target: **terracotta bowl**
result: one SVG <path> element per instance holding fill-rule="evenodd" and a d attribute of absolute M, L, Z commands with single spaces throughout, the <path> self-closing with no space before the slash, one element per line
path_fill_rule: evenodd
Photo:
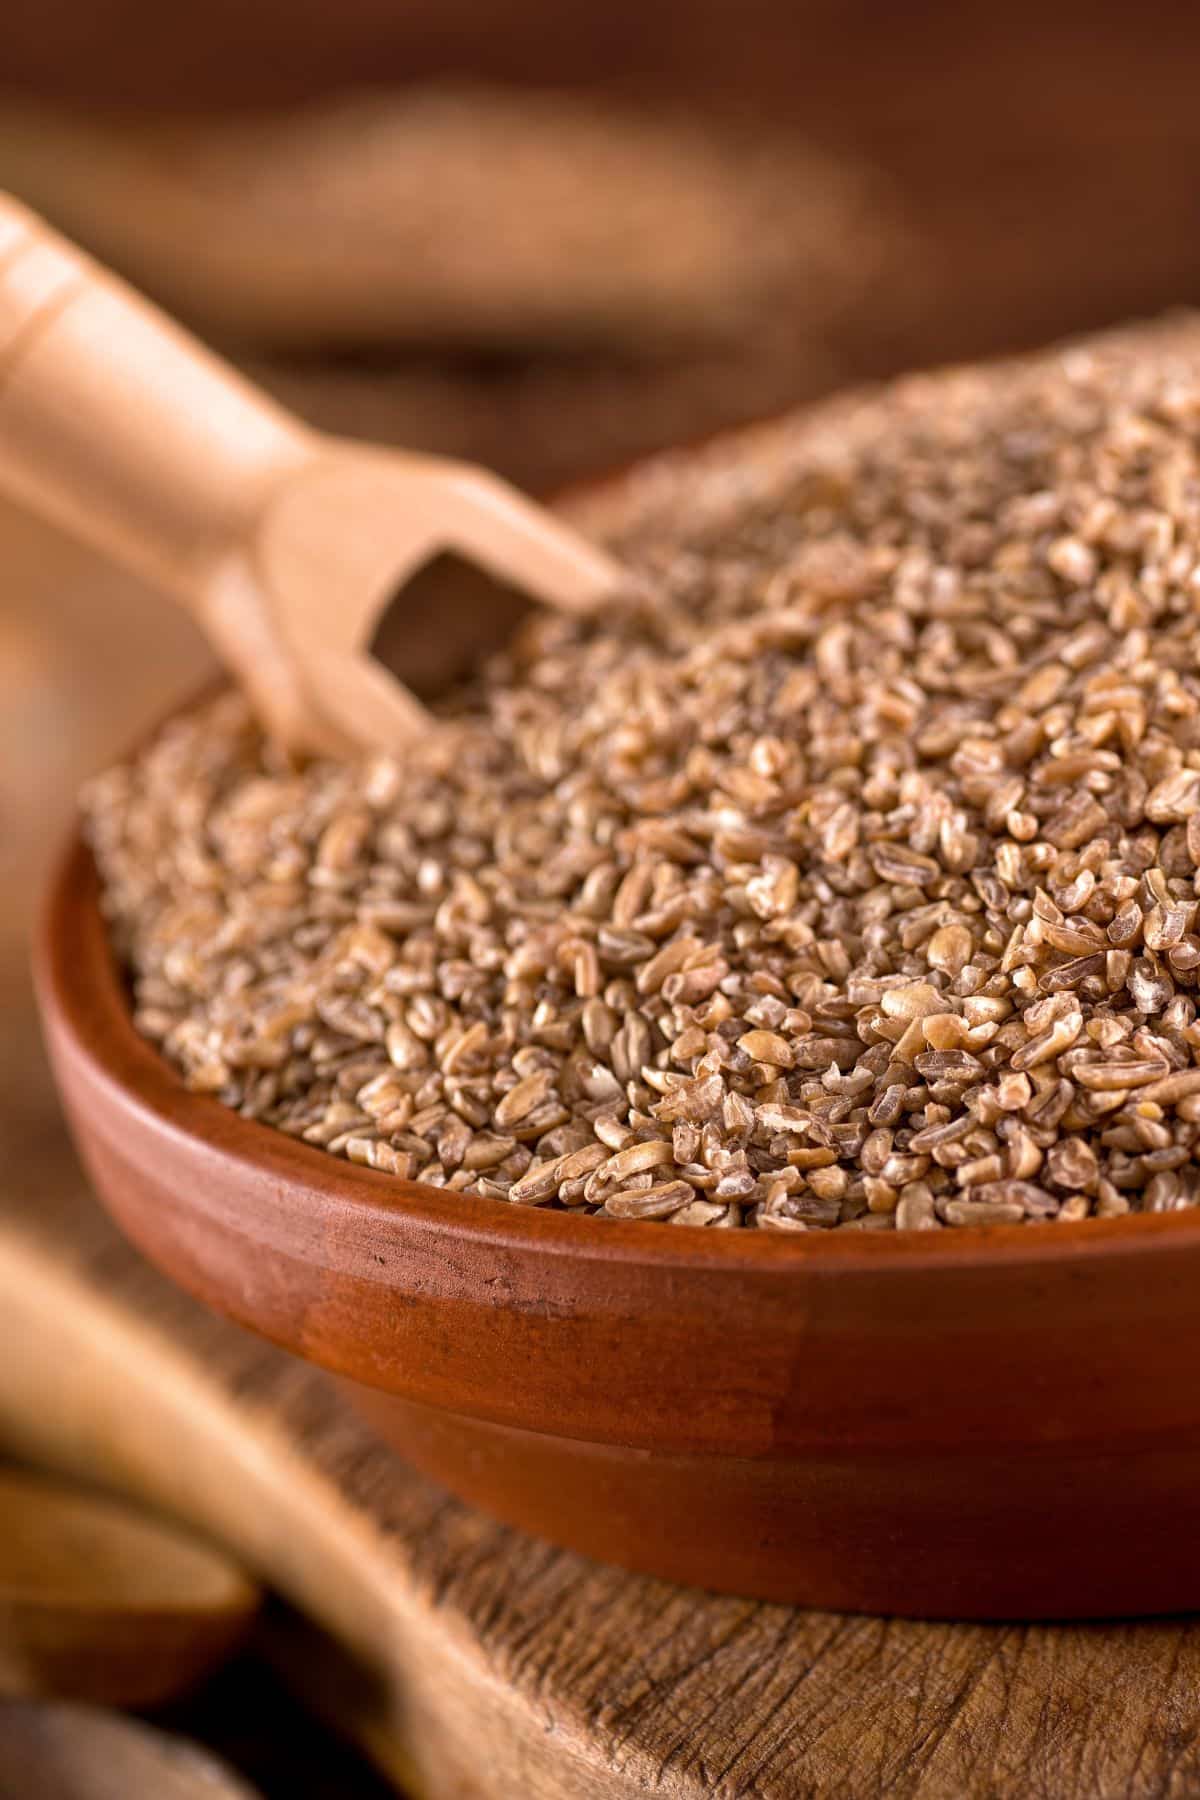
<path fill-rule="evenodd" d="M 59 1083 L 83 1158 L 112 1215 L 154 1263 L 206 1303 L 344 1379 L 357 1405 L 411 1462 L 498 1517 L 598 1558 L 705 1587 L 813 1605 L 930 1616 L 1096 1616 L 1197 1607 L 1200 1590 L 1200 1212 L 1100 1222 L 889 1236 L 773 1236 L 577 1218 L 453 1194 L 357 1169 L 191 1093 L 133 1028 L 122 980 L 109 951 L 90 854 L 75 844 L 49 897 L 39 952 L 40 999 Z"/>

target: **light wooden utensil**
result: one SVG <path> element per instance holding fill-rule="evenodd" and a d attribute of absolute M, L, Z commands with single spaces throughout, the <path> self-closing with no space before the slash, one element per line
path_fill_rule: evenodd
<path fill-rule="evenodd" d="M 39 1474 L 0 1469 L 0 1696 L 48 1697 L 136 1707 L 161 1703 L 189 1690 L 226 1658 L 246 1632 L 259 1604 L 258 1590 L 227 1557 L 179 1529 L 156 1520 L 132 1506 Z"/>
<path fill-rule="evenodd" d="M 125 285 L 91 261 L 20 204 L 0 194 L 0 488 L 158 586 L 190 610 L 247 691 L 264 725 L 291 750 L 341 753 L 353 748 L 398 749 L 432 724 L 417 699 L 368 654 L 372 632 L 400 585 L 440 551 L 460 552 L 503 581 L 562 609 L 590 610 L 621 585 L 620 566 L 502 481 L 474 465 L 428 456 L 374 449 L 315 433 L 278 407 Z"/>
<path fill-rule="evenodd" d="M 34 1702 L 0 1702 L 0 1800 L 256 1800 L 257 1793 L 217 1758 L 184 1739 L 88 1706 Z"/>

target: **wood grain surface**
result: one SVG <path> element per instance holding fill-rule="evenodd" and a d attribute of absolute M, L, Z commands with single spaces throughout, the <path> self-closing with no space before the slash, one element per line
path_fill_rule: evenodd
<path fill-rule="evenodd" d="M 0 1447 L 33 1460 L 90 1474 L 163 1507 L 225 1541 L 315 1623 L 311 1642 L 284 1631 L 275 1648 L 292 1681 L 360 1740 L 396 1779 L 415 1777 L 428 1800 L 581 1800 L 638 1795 L 799 1800 L 803 1796 L 1121 1800 L 1200 1794 L 1200 1632 L 1190 1620 L 1087 1627 L 930 1625 L 796 1611 L 700 1594 L 610 1572 L 493 1525 L 410 1473 L 351 1417 L 326 1380 L 181 1298 L 122 1243 L 88 1195 L 68 1150 L 37 1050 L 20 949 L 35 866 L 45 858 L 44 822 L 65 807 L 64 785 L 195 673 L 195 643 L 140 595 L 110 592 L 102 628 L 94 577 L 73 551 L 11 521 L 0 536 L 7 562 L 6 634 L 26 647 L 10 657 L 0 712 L 25 710 L 23 779 L 9 782 L 7 865 L 0 944 Z"/>

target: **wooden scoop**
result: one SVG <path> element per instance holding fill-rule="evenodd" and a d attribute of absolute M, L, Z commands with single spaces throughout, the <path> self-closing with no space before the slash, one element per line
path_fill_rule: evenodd
<path fill-rule="evenodd" d="M 373 629 L 399 586 L 434 554 L 457 551 L 509 584 L 563 609 L 591 609 L 621 583 L 619 566 L 492 474 L 464 462 L 368 448 L 312 431 L 270 401 L 124 284 L 68 244 L 23 206 L 0 194 L 0 488 L 167 592 L 188 608 L 246 689 L 265 727 L 293 751 L 397 750 L 432 724 L 415 697 L 368 655 Z"/>
<path fill-rule="evenodd" d="M 220 1552 L 126 1504 L 41 1475 L 0 1469 L 0 1696 L 56 1697 L 124 1706 L 155 1705 L 187 1691 L 209 1673 L 236 1647 L 254 1619 L 260 1596 L 254 1585 Z"/>

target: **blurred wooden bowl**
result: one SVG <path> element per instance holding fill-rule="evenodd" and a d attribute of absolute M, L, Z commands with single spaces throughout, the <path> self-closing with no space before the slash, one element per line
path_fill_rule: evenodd
<path fill-rule="evenodd" d="M 0 1470 L 0 1697 L 49 1697 L 136 1708 L 162 1704 L 200 1684 L 239 1646 L 257 1613 L 261 1597 L 255 1585 L 220 1551 L 123 1501 L 35 1472 L 4 1468 Z"/>
<path fill-rule="evenodd" d="M 0 1702 L 0 1793 L 26 1800 L 149 1800 L 254 1800 L 257 1794 L 218 1759 L 188 1740 L 91 1705 L 24 1700 Z M 15 1776 L 19 1786 L 8 1785 L 8 1776 Z"/>
<path fill-rule="evenodd" d="M 214 1308 L 343 1378 L 356 1403 L 409 1460 L 484 1509 L 561 1545 L 674 1580 L 783 1601 L 914 1615 L 973 1617 L 1098 1616 L 1189 1609 L 1200 1603 L 1200 1392 L 1189 1374 L 1200 1358 L 1200 1212 L 1081 1223 L 889 1236 L 711 1233 L 521 1209 L 361 1171 L 192 1093 L 134 1029 L 101 914 L 93 860 L 79 841 L 70 847 L 46 907 L 37 962 L 41 1004 L 58 1080 L 84 1161 L 113 1216 L 156 1264 Z"/>

